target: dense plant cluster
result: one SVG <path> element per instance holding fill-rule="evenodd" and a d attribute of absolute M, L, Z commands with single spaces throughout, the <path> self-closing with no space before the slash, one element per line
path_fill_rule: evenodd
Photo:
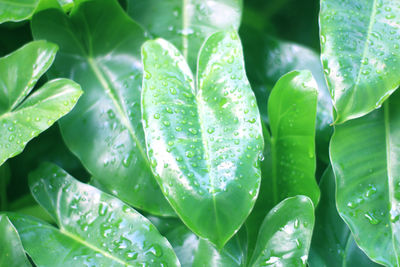
<path fill-rule="evenodd" d="M 0 266 L 230 266 L 400 266 L 400 95 L 396 90 L 400 83 L 400 2 L 396 0 L 327 0 L 317 1 L 269 0 L 0 0 Z"/>

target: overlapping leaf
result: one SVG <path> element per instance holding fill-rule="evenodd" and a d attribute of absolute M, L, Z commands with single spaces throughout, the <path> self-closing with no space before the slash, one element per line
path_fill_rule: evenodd
<path fill-rule="evenodd" d="M 0 266 L 15 267 L 26 267 L 31 266 L 26 256 L 23 248 L 18 234 L 15 228 L 9 220 L 6 215 L 0 215 Z"/>
<path fill-rule="evenodd" d="M 340 217 L 336 209 L 335 192 L 335 179 L 331 166 L 325 172 L 320 182 L 321 194 L 321 199 L 316 210 L 316 219 L 311 246 L 310 254 L 308 263 L 311 267 L 348 266 L 376 266 L 374 267 L 381 266 L 371 261 L 357 245 L 347 226 Z"/>
<path fill-rule="evenodd" d="M 22 215 L 10 214 L 10 218 L 20 234 L 24 248 L 38 266 L 81 266 L 85 265 L 100 266 L 141 266 L 145 265 L 160 266 L 179 266 L 179 263 L 170 245 L 165 238 L 161 236 L 154 226 L 144 217 L 118 199 L 102 192 L 91 186 L 78 182 L 57 166 L 48 163 L 43 165 L 30 176 L 30 185 L 33 196 L 40 204 L 55 220 L 59 228 L 53 226 L 37 219 Z"/>
<path fill-rule="evenodd" d="M 370 258 L 379 263 L 389 266 L 398 266 L 400 259 L 400 196 L 399 155 L 400 140 L 399 136 L 400 126 L 400 94 L 396 93 L 386 101 L 383 107 L 361 118 L 349 121 L 341 125 L 336 125 L 330 148 L 331 160 L 337 183 L 336 188 L 337 207 L 340 215 L 348 225 L 357 243 Z"/>
<path fill-rule="evenodd" d="M 165 40 L 148 41 L 143 47 L 144 78 L 142 96 L 142 113 L 148 151 L 156 177 L 165 195 L 184 223 L 196 234 L 212 242 L 221 248 L 239 228 L 249 213 L 256 199 L 260 182 L 260 172 L 257 160 L 263 149 L 263 143 L 260 120 L 255 98 L 248 83 L 243 66 L 242 48 L 237 33 L 233 31 L 215 33 L 208 38 L 199 54 L 197 79 L 196 83 L 184 58 L 177 49 Z"/>
<path fill-rule="evenodd" d="M 57 49 L 56 45 L 43 41 L 35 41 L 28 44 L 14 52 L 0 59 L 0 165 L 9 158 L 19 154 L 30 140 L 48 128 L 56 121 L 70 111 L 75 105 L 82 92 L 79 85 L 70 80 L 64 79 L 59 79 L 50 81 L 30 95 L 29 95 L 37 81 L 50 66 L 54 59 Z"/>
<path fill-rule="evenodd" d="M 302 266 L 306 266 L 314 223 L 314 207 L 311 200 L 307 197 L 303 196 L 296 196 L 284 200 L 272 209 L 266 217 L 260 229 L 256 246 L 253 256 L 250 262 L 250 266 Z"/>
<path fill-rule="evenodd" d="M 360 117 L 379 107 L 400 84 L 400 47 L 398 38 L 400 31 L 400 7 L 398 1 L 384 0 L 321 0 L 320 26 L 322 58 L 324 69 L 336 112 L 335 123 L 342 123 L 351 119 Z"/>
<path fill-rule="evenodd" d="M 128 14 L 146 28 L 149 32 L 157 37 L 162 37 L 170 42 L 182 52 L 192 70 L 196 70 L 197 57 L 199 49 L 207 37 L 216 31 L 227 30 L 231 28 L 238 29 L 240 24 L 242 5 L 242 0 L 166 0 L 148 0 L 144 1 L 128 0 Z"/>
<path fill-rule="evenodd" d="M 58 10 L 49 10 L 41 12 L 32 19 L 33 38 L 50 40 L 60 45 L 60 51 L 51 73 L 71 78 L 80 83 L 85 93 L 73 112 L 60 122 L 62 133 L 67 145 L 78 157 L 104 190 L 112 193 L 136 207 L 158 215 L 175 215 L 162 194 L 151 172 L 145 150 L 143 131 L 141 123 L 140 98 L 140 91 L 142 80 L 142 67 L 140 59 L 140 48 L 145 39 L 143 30 L 127 16 L 116 1 L 98 0 L 77 4 L 69 17 Z"/>

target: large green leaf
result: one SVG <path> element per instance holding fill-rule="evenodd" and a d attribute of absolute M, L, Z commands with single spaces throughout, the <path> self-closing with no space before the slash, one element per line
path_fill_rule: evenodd
<path fill-rule="evenodd" d="M 269 191 L 268 195 L 273 199 L 273 205 L 275 205 L 286 197 L 298 195 L 305 195 L 310 197 L 315 205 L 318 203 L 319 195 L 319 189 L 315 177 L 316 162 L 315 153 L 315 123 L 317 103 L 317 86 L 310 71 L 294 71 L 285 75 L 277 82 L 272 91 L 268 103 L 268 111 L 271 133 L 271 144 L 272 172 L 271 177 L 262 180 L 269 184 Z"/>
<path fill-rule="evenodd" d="M 115 197 L 102 192 L 92 186 L 78 182 L 64 171 L 55 165 L 46 163 L 30 175 L 30 186 L 34 197 L 39 203 L 55 220 L 59 228 L 53 226 L 37 219 L 22 215 L 10 214 L 10 218 L 19 232 L 24 248 L 38 266 L 81 266 L 85 265 L 96 266 L 179 266 L 179 262 L 172 248 L 168 242 L 147 219 Z"/>
<path fill-rule="evenodd" d="M 322 58 L 324 69 L 336 112 L 335 123 L 342 123 L 348 120 L 360 117 L 381 106 L 384 101 L 389 97 L 400 84 L 400 45 L 397 37 L 400 33 L 400 7 L 398 1 L 384 0 L 321 0 L 320 26 Z"/>
<path fill-rule="evenodd" d="M 172 246 L 180 262 L 183 267 L 225 267 L 245 266 L 246 254 L 247 250 L 246 247 L 247 243 L 245 231 L 241 230 L 231 238 L 221 251 L 218 251 L 214 245 L 207 241 L 198 237 L 192 232 L 178 219 L 162 218 L 151 216 L 147 218 L 159 229 L 160 233 L 166 237 Z"/>
<path fill-rule="evenodd" d="M 383 107 L 361 118 L 349 121 L 341 125 L 336 125 L 330 148 L 332 166 L 337 180 L 336 187 L 337 206 L 340 215 L 348 225 L 356 241 L 361 248 L 370 258 L 379 263 L 389 266 L 398 266 L 400 262 L 400 195 L 399 154 L 400 140 L 399 136 L 400 126 L 400 92 L 396 93 L 386 101 Z"/>
<path fill-rule="evenodd" d="M 192 70 L 196 71 L 197 58 L 198 52 L 201 46 L 207 37 L 216 31 L 225 30 L 232 28 L 238 29 L 240 24 L 242 5 L 242 0 L 148 0 L 144 1 L 128 0 L 128 14 L 146 28 L 153 35 L 166 39 L 178 48 L 186 59 Z"/>
<path fill-rule="evenodd" d="M 146 42 L 143 48 L 144 75 L 142 97 L 142 113 L 148 151 L 156 177 L 165 195 L 182 220 L 193 232 L 215 244 L 220 248 L 234 235 L 250 212 L 257 197 L 260 181 L 260 170 L 258 164 L 258 158 L 263 148 L 263 141 L 260 117 L 255 100 L 244 71 L 242 49 L 237 33 L 233 31 L 215 33 L 208 38 L 199 54 L 197 79 L 196 83 L 184 58 L 173 45 L 162 39 Z"/>
<path fill-rule="evenodd" d="M 285 199 L 281 202 L 270 211 L 266 217 L 260 229 L 256 246 L 250 265 L 255 267 L 260 266 L 306 266 L 314 223 L 314 207 L 311 200 L 307 197 L 303 196 L 296 196 Z"/>
<path fill-rule="evenodd" d="M 15 267 L 20 267 L 31 266 L 26 256 L 23 248 L 18 234 L 16 230 L 6 215 L 0 215 L 0 266 Z"/>
<path fill-rule="evenodd" d="M 381 266 L 371 261 L 363 252 L 363 251 L 359 249 L 348 227 L 340 217 L 336 209 L 335 190 L 335 179 L 331 166 L 324 173 L 320 182 L 321 194 L 321 199 L 316 210 L 316 218 L 309 259 L 309 265 L 313 267 L 346 266 L 376 266 Z"/>
<path fill-rule="evenodd" d="M 60 46 L 60 52 L 52 69 L 53 74 L 69 77 L 80 83 L 85 93 L 72 113 L 60 122 L 62 133 L 67 145 L 94 177 L 104 190 L 118 196 L 121 199 L 136 207 L 158 215 L 175 215 L 162 194 L 150 170 L 150 164 L 146 155 L 144 137 L 141 121 L 140 94 L 142 79 L 142 67 L 140 59 L 140 48 L 145 39 L 143 30 L 127 16 L 116 1 L 97 0 L 88 2 L 83 2 L 75 6 L 69 17 L 58 10 L 50 10 L 44 11 L 33 17 L 32 24 L 34 38 L 51 40 Z"/>
<path fill-rule="evenodd" d="M 254 29 L 250 27 L 242 26 L 240 33 L 243 40 L 246 68 L 249 80 L 257 98 L 263 120 L 268 123 L 267 104 L 269 95 L 273 87 L 280 77 L 289 72 L 295 70 L 307 69 L 311 71 L 318 85 L 318 99 L 316 123 L 316 146 L 319 158 L 328 164 L 329 160 L 328 145 L 333 129 L 330 125 L 333 121 L 332 114 L 332 107 L 331 98 L 326 83 L 321 62 L 318 54 L 308 48 L 298 44 L 279 40 Z"/>
<path fill-rule="evenodd" d="M 70 80 L 64 79 L 59 79 L 50 81 L 40 88 L 28 96 L 39 78 L 49 68 L 53 61 L 57 50 L 57 46 L 53 44 L 43 41 L 36 41 L 28 44 L 14 52 L 0 59 L 0 159 L 0 165 L 9 158 L 21 153 L 27 143 L 33 138 L 48 128 L 56 121 L 70 111 L 75 105 L 82 92 L 79 85 Z"/>

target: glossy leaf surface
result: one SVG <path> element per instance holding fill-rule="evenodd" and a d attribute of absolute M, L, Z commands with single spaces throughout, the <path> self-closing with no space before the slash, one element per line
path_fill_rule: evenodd
<path fill-rule="evenodd" d="M 15 228 L 9 220 L 7 216 L 3 214 L 4 215 L 0 215 L 0 266 L 15 267 L 24 267 L 31 266 L 26 256 L 23 248 L 18 234 Z"/>
<path fill-rule="evenodd" d="M 140 99 L 140 92 L 142 80 L 142 67 L 140 59 L 140 48 L 145 39 L 143 30 L 127 16 L 116 1 L 97 0 L 78 4 L 69 17 L 58 10 L 44 11 L 33 17 L 32 25 L 34 38 L 51 40 L 60 46 L 60 52 L 52 69 L 53 74 L 69 77 L 80 83 L 85 93 L 72 113 L 60 122 L 63 137 L 67 145 L 94 177 L 103 189 L 136 207 L 157 215 L 175 215 L 162 194 L 151 172 L 145 150 L 144 136 L 141 122 Z"/>
<path fill-rule="evenodd" d="M 400 84 L 400 78 L 398 74 L 400 70 L 400 48 L 397 37 L 400 33 L 400 7 L 398 1 L 382 0 L 321 0 L 320 20 L 321 48 L 324 69 L 333 100 L 336 113 L 335 123 L 342 123 L 351 119 L 360 117 L 379 107 Z"/>
<path fill-rule="evenodd" d="M 335 193 L 335 179 L 331 166 L 325 172 L 320 182 L 321 194 L 321 199 L 316 210 L 316 220 L 312 240 L 308 264 L 312 267 L 347 266 L 381 266 L 371 261 L 363 252 L 363 251 L 359 249 L 349 229 L 339 215 L 336 208 Z"/>
<path fill-rule="evenodd" d="M 165 236 L 171 244 L 180 262 L 183 267 L 225 267 L 246 266 L 245 264 L 247 248 L 246 232 L 241 230 L 227 243 L 221 251 L 218 251 L 214 245 L 207 241 L 198 237 L 177 219 L 169 219 L 153 217 L 148 217 L 149 220 L 160 230 L 161 234 Z"/>
<path fill-rule="evenodd" d="M 400 125 L 400 94 L 396 92 L 393 96 L 389 98 L 381 109 L 375 111 L 364 117 L 346 122 L 342 125 L 337 125 L 331 143 L 330 151 L 333 170 L 337 181 L 336 197 L 338 210 L 340 215 L 348 225 L 351 230 L 356 241 L 369 257 L 379 263 L 389 266 L 397 266 L 400 261 L 399 253 L 400 235 L 400 187 L 399 164 L 398 160 L 400 141 L 399 137 Z"/>
<path fill-rule="evenodd" d="M 333 129 L 330 125 L 333 122 L 331 97 L 325 79 L 321 62 L 318 54 L 309 48 L 295 43 L 279 40 L 247 26 L 242 26 L 240 32 L 243 41 L 246 71 L 253 90 L 255 93 L 263 120 L 268 123 L 267 104 L 269 95 L 273 87 L 280 77 L 293 70 L 310 70 L 318 85 L 318 98 L 316 122 L 316 148 L 320 159 L 327 163 L 329 162 L 329 153 L 327 148 Z"/>
<path fill-rule="evenodd" d="M 314 225 L 314 207 L 311 200 L 307 197 L 303 196 L 298 196 L 285 199 L 271 210 L 266 217 L 260 229 L 256 246 L 250 265 L 251 266 L 306 266 L 307 259 Z"/>
<path fill-rule="evenodd" d="M 38 266 L 81 266 L 85 265 L 100 266 L 138 266 L 149 265 L 158 266 L 162 264 L 170 266 L 179 266 L 179 263 L 170 245 L 165 238 L 161 236 L 154 226 L 144 217 L 118 199 L 100 191 L 92 186 L 79 182 L 55 165 L 46 163 L 30 175 L 30 186 L 34 197 L 39 203 L 55 220 L 59 228 L 28 216 L 18 215 L 11 215 L 11 219 L 20 234 L 23 245 L 27 252 Z"/>
<path fill-rule="evenodd" d="M 260 170 L 258 164 L 258 158 L 263 148 L 263 143 L 260 120 L 255 98 L 248 83 L 243 67 L 242 47 L 235 31 L 214 33 L 205 43 L 199 55 L 196 86 L 191 72 L 183 57 L 176 48 L 166 41 L 161 39 L 146 42 L 143 47 L 144 77 L 142 97 L 143 120 L 149 157 L 152 163 L 154 173 L 165 195 L 184 223 L 199 236 L 207 239 L 221 248 L 240 227 L 253 206 L 258 192 L 260 181 Z"/>
<path fill-rule="evenodd" d="M 15 21 L 13 22 L 21 21 L 27 19 L 32 15 L 36 8 L 40 0 L 0 0 L 0 23 L 1 23 L 9 21 Z"/>
<path fill-rule="evenodd" d="M 315 122 L 317 102 L 317 86 L 310 71 L 293 71 L 282 77 L 276 84 L 270 95 L 268 103 L 268 110 L 271 132 L 271 146 L 272 168 L 271 177 L 268 177 L 269 191 L 275 205 L 279 202 L 287 197 L 298 195 L 306 195 L 310 197 L 315 205 L 318 203 L 319 195 L 319 189 L 315 177 L 316 162 L 315 155 Z"/>
<path fill-rule="evenodd" d="M 65 79 L 61 79 L 50 81 L 28 96 L 39 78 L 50 66 L 54 59 L 57 49 L 56 45 L 43 41 L 37 41 L 28 44 L 14 52 L 0 59 L 0 132 L 0 165 L 9 158 L 19 154 L 30 140 L 48 128 L 56 121 L 70 111 L 75 105 L 82 92 L 79 85 L 72 81 Z"/>
<path fill-rule="evenodd" d="M 201 46 L 208 36 L 217 31 L 226 30 L 233 28 L 237 30 L 240 24 L 242 4 L 242 0 L 158 0 L 148 0 L 144 1 L 128 0 L 128 14 L 146 28 L 152 34 L 157 37 L 161 37 L 167 40 L 180 50 L 183 55 L 187 60 L 192 70 L 196 71 L 197 56 Z"/>

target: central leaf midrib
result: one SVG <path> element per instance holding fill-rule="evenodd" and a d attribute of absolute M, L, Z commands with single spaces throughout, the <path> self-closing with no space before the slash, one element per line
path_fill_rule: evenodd
<path fill-rule="evenodd" d="M 136 146 L 138 149 L 148 168 L 150 168 L 149 162 L 148 162 L 146 153 L 143 148 L 141 143 L 137 137 L 133 128 L 125 114 L 120 104 L 120 100 L 118 96 L 113 87 L 109 85 L 109 83 L 104 76 L 102 72 L 92 57 L 87 57 L 88 62 L 90 67 L 92 68 L 93 72 L 103 88 L 108 97 L 112 100 L 120 119 L 120 122 L 125 126 L 129 133 L 132 138 L 136 144 Z"/>

